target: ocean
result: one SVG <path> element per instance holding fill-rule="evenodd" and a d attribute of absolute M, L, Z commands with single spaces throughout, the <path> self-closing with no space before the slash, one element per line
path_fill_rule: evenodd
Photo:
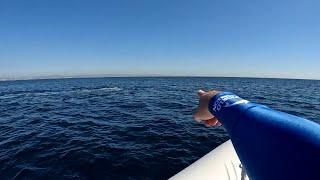
<path fill-rule="evenodd" d="M 197 90 L 201 88 L 205 90 L 214 89 L 234 92 L 250 101 L 260 103 L 275 109 L 299 116 L 320 123 L 320 81 L 312 80 L 269 79 L 251 78 L 158 77 L 124 78 L 94 78 L 6 81 L 0 82 L 0 179 L 167 179 L 204 155 L 228 139 L 226 131 L 221 127 L 206 127 L 202 124 L 195 122 L 192 117 L 198 103 Z"/>

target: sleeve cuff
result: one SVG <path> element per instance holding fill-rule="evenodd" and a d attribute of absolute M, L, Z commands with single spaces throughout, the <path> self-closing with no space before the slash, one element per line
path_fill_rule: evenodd
<path fill-rule="evenodd" d="M 208 105 L 209 110 L 212 114 L 213 115 L 218 118 L 218 119 L 227 130 L 231 134 L 233 129 L 234 125 L 246 110 L 256 105 L 252 104 L 254 103 L 249 103 L 249 101 L 245 100 L 234 94 L 230 92 L 221 92 L 210 99 L 209 106 Z"/>
<path fill-rule="evenodd" d="M 209 103 L 209 111 L 215 116 L 216 116 L 221 113 L 224 112 L 225 109 L 241 104 L 246 104 L 250 102 L 246 100 L 245 100 L 234 94 L 230 92 L 222 92 L 217 94 L 213 97 L 212 97 Z"/>

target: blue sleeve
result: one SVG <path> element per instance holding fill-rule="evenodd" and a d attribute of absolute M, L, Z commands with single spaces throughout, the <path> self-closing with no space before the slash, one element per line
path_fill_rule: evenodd
<path fill-rule="evenodd" d="M 320 179 L 320 125 L 314 122 L 292 115 L 274 110 L 262 105 L 249 102 L 232 93 L 226 92 L 218 94 L 211 99 L 209 105 L 209 109 L 212 114 L 218 118 L 227 131 L 238 155 L 240 160 L 245 168 L 250 179 L 266 179 L 270 180 L 281 179 Z"/>

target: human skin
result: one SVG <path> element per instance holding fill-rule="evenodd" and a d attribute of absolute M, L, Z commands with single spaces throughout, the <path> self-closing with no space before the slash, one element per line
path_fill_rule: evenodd
<path fill-rule="evenodd" d="M 194 115 L 194 119 L 199 122 L 205 122 L 203 123 L 207 126 L 220 126 L 221 124 L 217 118 L 212 115 L 209 111 L 208 106 L 210 101 L 212 97 L 221 92 L 219 91 L 214 90 L 206 91 L 208 92 L 201 90 L 198 91 L 199 101 L 199 105 Z"/>

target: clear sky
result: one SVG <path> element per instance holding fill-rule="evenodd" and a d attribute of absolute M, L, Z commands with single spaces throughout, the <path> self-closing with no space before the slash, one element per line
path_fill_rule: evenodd
<path fill-rule="evenodd" d="M 320 79 L 320 0 L 268 0 L 264 1 L 252 0 L 103 0 L 0 0 L 0 79 L 11 78 L 24 78 L 44 76 L 115 75 L 169 75 L 202 76 L 230 76 L 307 78 Z"/>

